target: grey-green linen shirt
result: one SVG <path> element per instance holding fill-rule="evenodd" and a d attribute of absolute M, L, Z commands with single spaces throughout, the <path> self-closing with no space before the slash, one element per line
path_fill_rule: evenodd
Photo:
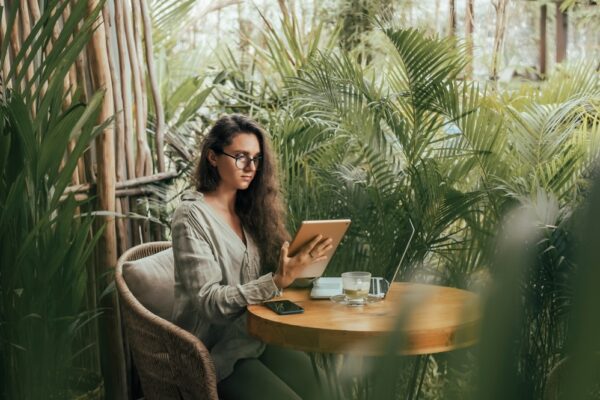
<path fill-rule="evenodd" d="M 246 305 L 260 303 L 273 297 L 278 291 L 271 272 L 261 276 L 261 265 L 258 249 L 248 232 L 244 231 L 246 246 L 233 230 L 205 201 L 201 193 L 193 191 L 182 194 L 182 203 L 175 211 L 172 222 L 172 240 L 175 265 L 175 301 L 172 320 L 178 325 L 196 335 L 209 350 L 215 364 L 218 380 L 222 380 L 232 373 L 235 362 L 240 359 L 257 357 L 261 355 L 264 349 L 264 344 L 258 340 L 249 336 L 246 326 Z"/>

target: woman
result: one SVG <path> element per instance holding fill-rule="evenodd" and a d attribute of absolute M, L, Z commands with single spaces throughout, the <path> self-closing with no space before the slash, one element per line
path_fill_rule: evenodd
<path fill-rule="evenodd" d="M 236 399 L 251 398 L 307 398 L 316 395 L 309 391 L 317 385 L 307 385 L 306 379 L 314 380 L 308 357 L 303 353 L 267 346 L 247 334 L 245 306 L 269 300 L 294 281 L 304 267 L 313 262 L 325 259 L 325 252 L 331 248 L 331 240 L 318 237 L 291 258 L 288 254 L 288 235 L 284 226 L 284 214 L 279 195 L 275 163 L 264 131 L 255 121 L 240 115 L 220 117 L 202 142 L 200 158 L 195 174 L 196 191 L 185 193 L 172 221 L 172 238 L 175 263 L 175 298 L 174 321 L 200 338 L 210 351 L 216 367 L 220 397 Z"/>

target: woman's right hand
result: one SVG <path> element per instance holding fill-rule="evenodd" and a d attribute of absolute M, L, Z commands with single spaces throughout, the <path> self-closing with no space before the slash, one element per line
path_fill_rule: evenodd
<path fill-rule="evenodd" d="M 288 257 L 289 242 L 286 241 L 283 245 L 280 253 L 279 266 L 273 277 L 274 282 L 280 290 L 290 285 L 300 274 L 304 268 L 310 264 L 327 259 L 326 252 L 332 248 L 332 238 L 326 238 L 324 239 L 322 235 L 318 235 L 305 245 L 292 257 Z"/>

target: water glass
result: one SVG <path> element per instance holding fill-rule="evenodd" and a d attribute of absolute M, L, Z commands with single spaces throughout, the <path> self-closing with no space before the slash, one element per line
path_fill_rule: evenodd
<path fill-rule="evenodd" d="M 353 304 L 359 304 L 364 303 L 368 296 L 370 287 L 371 273 L 362 271 L 354 271 L 342 273 L 342 283 L 343 293 L 348 303 Z"/>

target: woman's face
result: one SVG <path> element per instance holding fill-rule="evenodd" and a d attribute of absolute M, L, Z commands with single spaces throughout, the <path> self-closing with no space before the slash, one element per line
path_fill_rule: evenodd
<path fill-rule="evenodd" d="M 240 133 L 233 137 L 232 141 L 228 146 L 224 147 L 222 153 L 211 151 L 208 158 L 210 163 L 217 168 L 220 178 L 219 186 L 230 188 L 236 190 L 243 190 L 247 189 L 254 178 L 260 163 L 258 159 L 253 162 L 243 162 L 249 159 L 254 159 L 262 154 L 257 136 L 250 133 Z M 247 158 L 242 159 L 243 155 Z"/>

